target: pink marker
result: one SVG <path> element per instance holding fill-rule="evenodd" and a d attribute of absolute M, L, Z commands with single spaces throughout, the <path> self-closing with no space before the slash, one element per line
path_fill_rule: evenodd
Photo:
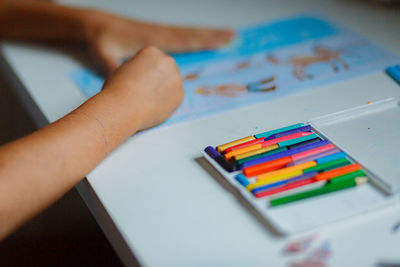
<path fill-rule="evenodd" d="M 341 150 L 337 148 L 333 148 L 333 149 L 328 150 L 321 153 L 320 153 L 305 157 L 304 158 L 293 161 L 287 165 L 287 167 L 291 166 L 296 165 L 310 161 L 312 161 L 322 157 L 337 153 L 341 151 Z"/>
<path fill-rule="evenodd" d="M 293 161 L 297 161 L 304 158 L 315 155 L 320 153 L 325 152 L 329 150 L 337 148 L 332 144 L 330 144 L 323 146 L 319 147 L 296 154 L 292 155 L 291 157 Z"/>
<path fill-rule="evenodd" d="M 315 134 L 312 132 L 299 132 L 301 133 L 297 133 L 281 137 L 269 140 L 262 143 L 262 147 L 264 147 L 279 143 L 285 141 L 289 140 L 306 136 L 313 134 Z"/>

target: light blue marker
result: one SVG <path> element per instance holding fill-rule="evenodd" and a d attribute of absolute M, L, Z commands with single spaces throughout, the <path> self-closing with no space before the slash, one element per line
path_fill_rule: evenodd
<path fill-rule="evenodd" d="M 346 158 L 347 154 L 341 151 L 342 152 L 340 152 L 326 156 L 319 158 L 314 161 L 316 161 L 318 165 L 324 163 L 334 160 L 340 159 L 342 158 Z"/>
<path fill-rule="evenodd" d="M 244 174 L 238 174 L 235 178 L 237 181 L 245 187 L 250 184 L 250 183 Z"/>

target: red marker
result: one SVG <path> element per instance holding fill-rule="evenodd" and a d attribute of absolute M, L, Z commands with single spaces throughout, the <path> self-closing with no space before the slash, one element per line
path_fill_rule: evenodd
<path fill-rule="evenodd" d="M 302 180 L 298 182 L 291 183 L 287 185 L 271 189 L 257 193 L 254 193 L 254 196 L 258 198 L 259 198 L 282 192 L 299 187 L 316 182 L 317 180 L 313 178 L 308 179 Z"/>

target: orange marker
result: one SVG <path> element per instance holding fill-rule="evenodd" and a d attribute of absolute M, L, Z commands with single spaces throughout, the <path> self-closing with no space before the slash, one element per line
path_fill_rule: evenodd
<path fill-rule="evenodd" d="M 278 149 L 280 147 L 276 144 L 274 145 L 273 145 L 261 148 L 260 149 L 248 152 L 238 155 L 234 156 L 235 160 L 238 160 L 249 157 L 263 153 L 268 152 L 272 150 Z"/>
<path fill-rule="evenodd" d="M 254 136 L 250 136 L 246 137 L 236 140 L 233 141 L 222 145 L 217 146 L 217 151 L 221 153 L 222 152 L 226 149 L 232 146 L 239 144 L 256 139 Z"/>
<path fill-rule="evenodd" d="M 253 145 L 258 144 L 264 142 L 264 139 L 266 138 L 260 138 L 253 140 L 240 144 L 230 147 L 225 150 L 225 153 L 228 153 L 232 151 L 236 150 Z"/>
<path fill-rule="evenodd" d="M 356 171 L 361 169 L 361 166 L 357 163 L 353 163 L 355 164 L 348 165 L 328 171 L 323 172 L 316 175 L 315 178 L 317 180 L 328 180 L 332 178 L 346 174 L 352 172 Z"/>
<path fill-rule="evenodd" d="M 234 156 L 242 154 L 248 152 L 260 149 L 261 147 L 262 149 L 262 144 L 260 143 L 258 144 L 257 144 L 249 146 L 235 150 L 234 150 L 230 152 L 225 154 L 225 158 L 228 160 L 232 158 Z"/>
<path fill-rule="evenodd" d="M 265 140 L 262 144 L 263 147 L 279 143 L 284 141 L 288 141 L 289 140 L 306 136 L 313 134 L 315 134 L 312 132 L 299 132 L 301 133 L 297 133 L 281 137 L 273 139 L 266 141 Z"/>
<path fill-rule="evenodd" d="M 243 174 L 247 177 L 255 176 L 260 174 L 279 169 L 285 166 L 291 162 L 292 162 L 292 158 L 290 157 L 284 157 L 275 160 L 269 161 L 265 163 L 260 164 L 249 167 L 244 168 L 243 170 Z"/>

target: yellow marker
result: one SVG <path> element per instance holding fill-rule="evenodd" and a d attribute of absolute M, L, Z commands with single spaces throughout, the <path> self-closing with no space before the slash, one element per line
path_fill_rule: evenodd
<path fill-rule="evenodd" d="M 240 144 L 246 142 L 256 139 L 254 136 L 249 136 L 247 137 L 230 142 L 222 145 L 217 146 L 217 148 L 218 152 L 222 152 L 226 149 L 232 146 Z"/>
<path fill-rule="evenodd" d="M 276 176 L 287 173 L 297 170 L 301 170 L 312 167 L 316 166 L 318 164 L 314 161 L 310 161 L 304 163 L 288 167 L 273 171 L 257 176 L 257 181 L 266 180 L 270 180 L 268 179 L 273 178 Z"/>
<path fill-rule="evenodd" d="M 259 180 L 256 182 L 248 185 L 247 188 L 248 190 L 252 190 L 255 188 L 272 183 L 277 182 L 282 180 L 291 178 L 297 176 L 301 175 L 303 174 L 302 170 L 292 170 L 291 172 L 287 172 L 270 178 L 269 179 Z"/>
<path fill-rule="evenodd" d="M 279 145 L 275 144 L 273 145 L 272 145 L 261 148 L 260 149 L 248 152 L 238 155 L 234 156 L 235 160 L 238 160 L 252 156 L 267 152 L 275 149 L 279 148 Z"/>
<path fill-rule="evenodd" d="M 262 144 L 260 143 L 261 144 L 257 144 L 246 147 L 240 149 L 234 150 L 225 154 L 225 158 L 228 160 L 232 158 L 234 156 L 242 154 L 248 152 L 260 149 L 261 147 L 262 149 Z"/>

